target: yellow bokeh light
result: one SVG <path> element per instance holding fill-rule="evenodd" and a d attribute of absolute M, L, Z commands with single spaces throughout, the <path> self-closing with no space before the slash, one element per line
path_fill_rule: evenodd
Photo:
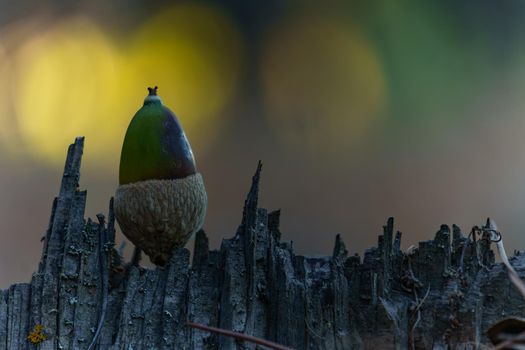
<path fill-rule="evenodd" d="M 84 17 L 71 18 L 54 25 L 21 45 L 14 55 L 14 105 L 22 140 L 30 152 L 55 163 L 61 163 L 67 146 L 76 135 L 85 135 L 90 148 L 84 162 L 91 164 L 116 166 L 126 128 L 133 115 L 141 106 L 148 86 L 157 85 L 164 101 L 179 117 L 192 143 L 209 141 L 219 129 L 221 112 L 235 94 L 241 70 L 241 42 L 238 32 L 227 17 L 213 7 L 186 5 L 172 7 L 149 19 L 126 41 L 117 46 L 95 23 Z"/>
<path fill-rule="evenodd" d="M 19 21 L 11 22 L 0 30 L 0 150 L 3 156 L 8 156 L 17 157 L 25 153 L 25 148 L 21 141 L 17 117 L 14 108 L 14 99 L 16 95 L 14 90 L 15 78 L 14 69 L 15 71 L 14 59 L 11 54 L 16 49 L 29 37 L 39 32 L 45 21 L 41 19 L 32 18 Z"/>
<path fill-rule="evenodd" d="M 164 10 L 141 27 L 134 40 L 129 55 L 132 59 L 129 65 L 138 84 L 158 85 L 160 94 L 164 101 L 179 117 L 191 142 L 202 142 L 216 132 L 225 123 L 216 118 L 236 93 L 241 72 L 241 41 L 238 31 L 227 17 L 216 8 L 202 5 L 186 5 L 175 6 Z"/>
<path fill-rule="evenodd" d="M 384 105 L 385 85 L 381 67 L 376 54 L 363 36 L 352 26 L 335 17 L 322 17 L 317 14 L 311 15 L 304 14 L 292 19 L 286 19 L 286 23 L 276 29 L 268 39 L 262 56 L 261 67 L 261 78 L 267 117 L 272 128 L 287 143 L 320 151 L 352 145 L 355 141 L 363 138 L 379 119 Z"/>
<path fill-rule="evenodd" d="M 9 69 L 9 65 L 6 53 L 4 48 L 0 44 L 0 152 L 4 151 L 6 146 L 9 135 L 10 123 L 9 117 L 8 113 L 9 113 L 7 94 L 8 90 L 8 83 L 7 74 Z"/>
<path fill-rule="evenodd" d="M 67 146 L 76 135 L 84 135 L 94 141 L 90 145 L 91 152 L 99 155 L 108 150 L 108 144 L 103 141 L 111 140 L 116 132 L 113 121 L 117 116 L 118 110 L 113 99 L 117 90 L 118 54 L 103 33 L 91 22 L 83 18 L 76 18 L 61 23 L 39 36 L 32 39 L 15 54 L 15 108 L 19 123 L 20 132 L 27 147 L 34 152 L 48 159 L 61 161 Z"/>

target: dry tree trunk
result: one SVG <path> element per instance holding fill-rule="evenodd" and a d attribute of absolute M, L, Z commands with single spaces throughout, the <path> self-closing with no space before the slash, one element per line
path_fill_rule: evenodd
<path fill-rule="evenodd" d="M 220 250 L 209 250 L 207 237 L 203 231 L 197 233 L 192 264 L 187 249 L 176 250 L 167 266 L 150 269 L 118 263 L 121 258 L 113 247 L 115 235 L 113 210 L 111 201 L 107 220 L 99 214 L 97 222 L 83 220 L 87 192 L 77 190 L 84 138 L 78 138 L 69 149 L 59 195 L 55 200 L 39 266 L 30 283 L 15 284 L 0 293 L 0 349 L 88 349 L 99 327 L 101 332 L 95 341 L 97 349 L 256 349 L 253 345 L 188 327 L 187 321 L 249 334 L 298 349 L 473 349 L 487 342 L 485 332 L 490 325 L 507 316 L 523 314 L 525 302 L 511 283 L 503 264 L 495 264 L 489 241 L 481 240 L 473 241 L 463 235 L 458 227 L 442 225 L 433 240 L 422 242 L 408 254 L 400 250 L 401 232 L 394 232 L 393 218 L 388 219 L 377 246 L 367 250 L 363 257 L 349 256 L 344 244 L 337 235 L 332 256 L 306 257 L 294 254 L 291 244 L 280 241 L 279 211 L 270 212 L 257 206 L 259 180 L 261 168 L 259 164 L 244 206 L 243 219 L 234 237 L 223 240 Z M 524 273 L 525 256 L 518 254 L 509 260 L 522 277 Z"/>

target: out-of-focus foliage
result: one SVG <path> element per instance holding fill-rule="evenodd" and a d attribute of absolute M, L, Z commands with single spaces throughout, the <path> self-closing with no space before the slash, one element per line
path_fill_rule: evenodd
<path fill-rule="evenodd" d="M 377 14 L 372 21 L 380 33 L 378 37 L 377 44 L 382 50 L 389 83 L 390 103 L 392 120 L 391 127 L 419 127 L 425 124 L 434 127 L 457 122 L 466 116 L 466 107 L 484 90 L 484 84 L 491 75 L 487 47 L 480 46 L 468 39 L 461 20 L 452 8 L 429 3 L 406 1 L 393 2 L 381 1 L 381 6 L 377 6 Z"/>
<path fill-rule="evenodd" d="M 31 153 L 53 162 L 62 162 L 65 147 L 75 135 L 84 135 L 95 142 L 90 146 L 91 156 L 86 159 L 95 163 L 113 163 L 119 152 L 126 127 L 147 93 L 146 86 L 158 85 L 163 101 L 180 115 L 187 133 L 199 143 L 204 143 L 212 139 L 224 123 L 219 117 L 223 116 L 222 112 L 235 95 L 241 74 L 242 60 L 242 45 L 238 31 L 228 16 L 215 7 L 200 5 L 180 5 L 167 8 L 146 20 L 132 32 L 127 34 L 124 42 L 117 42 L 93 20 L 85 16 L 72 16 L 49 24 L 46 28 L 27 37 L 10 54 L 12 65 L 2 83 L 13 88 L 13 92 L 9 97 L 13 100 L 15 122 L 8 126 L 13 132 L 1 134 L 8 144 L 20 144 Z"/>
<path fill-rule="evenodd" d="M 128 68 L 133 72 L 127 75 L 134 80 L 129 82 L 134 86 L 144 82 L 161 87 L 159 93 L 167 106 L 173 109 L 175 113 L 181 116 L 185 130 L 195 142 L 204 142 L 220 129 L 227 121 L 218 119 L 225 116 L 221 113 L 227 104 L 231 102 L 237 91 L 242 71 L 242 43 L 239 31 L 227 16 L 215 7 L 186 5 L 169 8 L 154 17 L 141 26 L 132 41 L 129 57 Z"/>
<path fill-rule="evenodd" d="M 98 141 L 92 145 L 93 151 L 99 154 L 110 151 L 114 147 L 118 148 L 118 140 L 115 136 L 123 133 L 116 127 L 125 127 L 123 123 L 114 123 L 119 119 L 125 121 L 125 117 L 119 107 L 121 102 L 118 83 L 119 66 L 122 60 L 109 40 L 93 23 L 84 18 L 71 18 L 52 26 L 49 30 L 30 39 L 15 52 L 13 81 L 15 92 L 13 99 L 20 132 L 23 142 L 30 150 L 48 159 L 60 161 L 63 156 L 64 145 L 76 134 L 83 133 Z"/>
<path fill-rule="evenodd" d="M 6 141 L 12 128 L 11 121 L 9 117 L 8 100 L 8 93 L 9 89 L 7 76 L 9 68 L 9 62 L 5 50 L 0 43 L 0 147 L 5 148 L 7 147 Z"/>
<path fill-rule="evenodd" d="M 290 144 L 301 147 L 308 146 L 308 151 L 332 149 L 339 147 L 349 147 L 355 145 L 354 140 L 365 138 L 371 127 L 376 125 L 383 111 L 385 94 L 385 84 L 381 65 L 375 51 L 359 30 L 339 16 L 321 16 L 315 13 L 305 13 L 300 15 L 288 17 L 271 31 L 263 50 L 260 75 L 263 88 L 264 102 L 269 123 L 275 132 Z"/>
<path fill-rule="evenodd" d="M 311 153 L 345 152 L 382 130 L 392 136 L 428 130 L 447 130 L 475 116 L 471 108 L 492 86 L 525 70 L 523 62 L 511 57 L 522 57 L 525 51 L 517 37 L 525 9 L 512 1 L 493 2 L 483 1 L 470 5 L 463 1 L 426 2 L 377 0 L 369 2 L 337 2 L 326 4 L 293 1 L 258 3 L 225 2 L 221 7 L 211 2 L 172 4 L 160 2 L 154 6 L 128 5 L 129 13 L 114 5 L 95 3 L 78 11 L 34 13 L 0 27 L 0 44 L 5 46 L 5 54 L 0 53 L 0 89 L 7 89 L 8 102 L 1 103 L 0 143 L 6 149 L 26 151 L 47 161 L 61 161 L 64 147 L 74 135 L 83 134 L 98 141 L 91 148 L 97 163 L 114 163 L 127 122 L 138 109 L 147 85 L 159 85 L 162 98 L 180 116 L 193 144 L 209 146 L 229 123 L 229 116 L 240 96 L 248 91 L 273 134 L 291 149 L 306 147 Z M 109 14 L 114 15 L 115 23 L 108 22 Z M 116 23 L 127 23 L 122 31 Z"/>
<path fill-rule="evenodd" d="M 142 104 L 147 86 L 158 85 L 161 98 L 177 115 L 183 125 L 205 179 L 210 202 L 205 228 L 216 246 L 238 223 L 238 211 L 254 161 L 262 159 L 267 170 L 262 206 L 283 208 L 282 232 L 296 244 L 298 251 L 317 254 L 332 249 L 331 234 L 341 232 L 353 251 L 360 251 L 374 243 L 383 218 L 394 215 L 409 242 L 415 243 L 442 222 L 455 223 L 465 228 L 488 215 L 497 217 L 512 233 L 510 245 L 523 246 L 521 213 L 525 212 L 525 104 L 522 94 L 525 87 L 525 2 L 521 0 L 445 0 L 441 1 L 393 0 L 335 1 L 280 0 L 171 1 L 19 0 L 0 4 L 0 237 L 0 288 L 23 271 L 29 277 L 41 248 L 35 234 L 47 225 L 50 198 L 54 195 L 67 147 L 76 135 L 87 136 L 81 187 L 90 189 L 87 216 L 103 211 L 117 184 L 118 158 L 127 124 Z M 31 250 L 22 266 L 19 251 Z M 33 220 L 25 220 L 29 208 Z"/>

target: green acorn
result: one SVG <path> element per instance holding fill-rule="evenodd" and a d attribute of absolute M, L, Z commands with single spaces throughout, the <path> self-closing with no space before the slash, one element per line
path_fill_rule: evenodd
<path fill-rule="evenodd" d="M 127 129 L 121 153 L 119 176 L 119 185 L 115 198 L 115 216 L 125 236 L 150 257 L 151 261 L 158 265 L 164 265 L 169 259 L 174 248 L 184 246 L 194 233 L 202 227 L 207 207 L 207 197 L 202 177 L 197 171 L 191 147 L 181 126 L 173 112 L 163 105 L 156 88 L 148 88 L 150 94 L 145 98 L 143 107 L 136 113 Z"/>

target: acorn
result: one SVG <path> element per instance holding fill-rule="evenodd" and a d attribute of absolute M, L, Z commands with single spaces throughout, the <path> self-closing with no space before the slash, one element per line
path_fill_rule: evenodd
<path fill-rule="evenodd" d="M 148 88 L 150 94 L 145 98 L 143 107 L 135 114 L 128 127 L 122 147 L 119 172 L 119 186 L 116 192 L 114 206 L 116 218 L 123 233 L 136 247 L 144 251 L 153 263 L 162 266 L 168 261 L 174 249 L 184 246 L 196 231 L 202 227 L 207 207 L 207 196 L 202 176 L 197 171 L 192 149 L 180 123 L 173 112 L 163 105 L 156 88 Z"/>

